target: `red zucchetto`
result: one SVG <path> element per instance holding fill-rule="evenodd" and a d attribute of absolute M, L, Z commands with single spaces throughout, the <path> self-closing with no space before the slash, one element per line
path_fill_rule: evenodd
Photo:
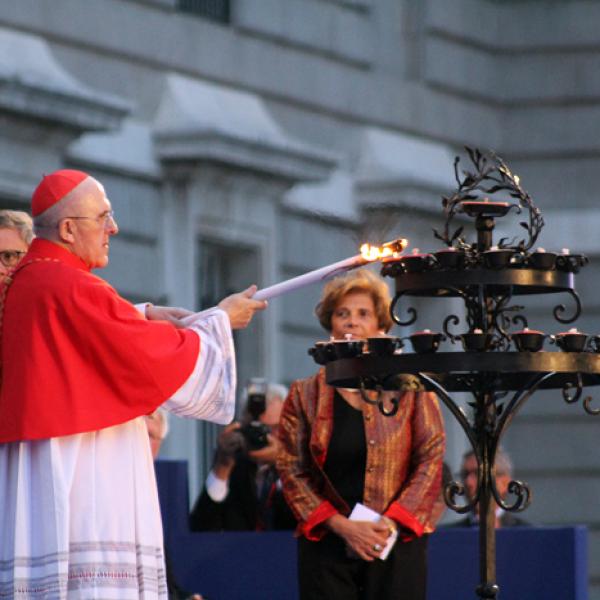
<path fill-rule="evenodd" d="M 41 182 L 35 190 L 32 196 L 31 211 L 34 218 L 55 204 L 63 198 L 89 176 L 87 173 L 81 171 L 64 169 L 44 176 Z"/>

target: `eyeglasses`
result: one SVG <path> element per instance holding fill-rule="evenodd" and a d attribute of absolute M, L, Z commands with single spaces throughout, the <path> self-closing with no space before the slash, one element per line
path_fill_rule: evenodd
<path fill-rule="evenodd" d="M 77 216 L 63 217 L 66 218 L 78 220 L 90 220 L 95 221 L 106 229 L 115 224 L 116 224 L 114 211 L 112 210 L 101 214 L 97 217 Z"/>
<path fill-rule="evenodd" d="M 0 262 L 6 267 L 12 267 L 17 265 L 21 259 L 26 253 L 25 251 L 11 250 L 4 250 L 0 252 Z"/>

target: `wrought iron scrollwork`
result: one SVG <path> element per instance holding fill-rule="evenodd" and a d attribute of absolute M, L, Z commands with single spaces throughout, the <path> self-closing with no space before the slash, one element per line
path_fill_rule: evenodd
<path fill-rule="evenodd" d="M 571 381 L 567 381 L 562 388 L 562 392 L 563 398 L 567 403 L 572 404 L 580 400 L 583 394 L 583 379 L 581 373 L 577 373 L 576 380 L 575 382 Z M 586 413 L 592 416 L 596 416 L 600 415 L 600 408 L 594 408 L 590 405 L 593 401 L 593 396 L 586 396 L 583 400 L 583 407 Z"/>
<path fill-rule="evenodd" d="M 513 291 L 511 286 L 505 294 L 496 298 L 491 301 L 493 305 L 490 310 L 490 319 L 493 327 L 499 335 L 495 344 L 495 348 L 502 351 L 508 350 L 511 342 L 511 336 L 509 329 L 513 324 L 522 323 L 524 327 L 527 327 L 527 320 L 523 315 L 519 314 L 512 316 L 508 313 L 514 313 L 523 310 L 525 306 L 519 305 L 508 306 L 512 298 Z"/>
<path fill-rule="evenodd" d="M 478 501 L 478 496 L 472 499 L 467 498 L 465 487 L 462 483 L 455 481 L 451 481 L 444 487 L 443 494 L 446 505 L 454 511 L 460 514 L 464 514 L 473 511 Z M 457 501 L 457 497 L 461 497 L 466 499 L 466 504 L 459 504 Z"/>
<path fill-rule="evenodd" d="M 583 383 L 582 378 L 580 373 L 578 373 L 576 378 L 576 382 L 568 381 L 565 383 L 562 389 L 562 394 L 563 398 L 566 402 L 570 404 L 575 403 L 581 398 L 583 391 Z"/>
<path fill-rule="evenodd" d="M 376 385 L 375 388 L 377 392 L 377 398 L 374 400 L 369 397 L 363 377 L 360 380 L 359 389 L 362 400 L 371 405 L 377 406 L 378 410 L 386 417 L 393 416 L 398 412 L 400 399 L 396 396 L 387 399 L 384 397 L 385 391 L 381 385 Z M 385 408 L 386 401 L 391 405 L 389 408 Z"/>
<path fill-rule="evenodd" d="M 567 309 L 564 304 L 559 304 L 554 308 L 553 313 L 555 319 L 561 323 L 566 324 L 571 323 L 578 319 L 581 314 L 582 309 L 582 305 L 579 296 L 575 290 L 569 289 L 565 291 L 575 300 L 576 305 L 575 309 L 575 313 L 570 317 L 565 317 L 567 318 L 561 316 Z"/>
<path fill-rule="evenodd" d="M 600 415 L 600 407 L 598 408 L 592 408 L 590 403 L 594 400 L 591 396 L 587 396 L 583 401 L 583 405 L 584 409 L 588 414 L 592 416 L 596 416 Z"/>
<path fill-rule="evenodd" d="M 456 157 L 454 163 L 454 172 L 458 190 L 452 195 L 442 199 L 446 220 L 443 231 L 440 233 L 434 230 L 434 235 L 448 246 L 454 246 L 467 251 L 472 248 L 463 236 L 463 226 L 451 231 L 452 220 L 460 210 L 463 202 L 481 199 L 482 194 L 490 196 L 499 192 L 514 198 L 517 202 L 509 206 L 509 210 L 514 208 L 520 213 L 522 209 L 527 210 L 527 220 L 520 223 L 527 233 L 527 238 L 519 241 L 503 239 L 497 244 L 501 248 L 512 248 L 519 252 L 524 253 L 533 247 L 544 225 L 544 221 L 540 211 L 535 205 L 531 197 L 521 186 L 519 177 L 513 174 L 505 162 L 493 152 L 484 153 L 477 149 L 465 147 L 474 170 L 459 170 L 460 157 Z"/>
<path fill-rule="evenodd" d="M 444 319 L 443 326 L 443 331 L 446 336 L 453 342 L 459 337 L 451 333 L 449 329 L 450 324 L 455 326 L 460 323 L 460 319 L 457 315 L 451 314 Z"/>
<path fill-rule="evenodd" d="M 523 327 L 523 328 L 527 328 L 528 326 L 528 322 L 527 318 L 523 315 L 519 314 L 515 315 L 511 318 L 511 320 L 513 325 L 519 325 Z"/>
<path fill-rule="evenodd" d="M 506 429 L 514 417 L 526 402 L 539 388 L 539 387 L 557 374 L 554 372 L 534 374 L 530 379 L 521 389 L 516 392 L 504 408 L 499 418 L 496 429 L 497 433 L 496 440 L 493 450 L 494 454 Z"/>
<path fill-rule="evenodd" d="M 412 307 L 408 307 L 407 312 L 410 315 L 408 319 L 404 321 L 399 318 L 396 314 L 396 307 L 400 300 L 404 294 L 403 292 L 396 293 L 392 302 L 390 306 L 390 314 L 393 321 L 397 324 L 401 326 L 408 326 L 414 323 L 417 319 L 417 311 Z"/>
<path fill-rule="evenodd" d="M 474 451 L 477 447 L 477 441 L 472 430 L 469 420 L 464 410 L 454 402 L 448 393 L 440 383 L 429 374 L 421 372 L 417 375 L 427 388 L 431 388 L 452 413 L 465 433 Z"/>
<path fill-rule="evenodd" d="M 495 477 L 490 478 L 492 482 L 491 491 L 496 502 L 503 510 L 511 512 L 520 512 L 525 510 L 530 504 L 532 496 L 530 488 L 528 484 L 519 480 L 511 480 L 508 485 L 508 492 L 515 497 L 514 501 L 510 503 L 503 499 L 497 489 Z"/>

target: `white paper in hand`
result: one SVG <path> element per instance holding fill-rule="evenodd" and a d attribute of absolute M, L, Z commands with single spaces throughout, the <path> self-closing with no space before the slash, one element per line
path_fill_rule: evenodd
<path fill-rule="evenodd" d="M 358 502 L 354 507 L 349 517 L 350 520 L 357 521 L 377 522 L 381 519 L 381 515 L 372 509 Z M 398 534 L 396 529 L 388 538 L 386 544 L 378 558 L 382 560 L 386 559 L 397 540 Z"/>

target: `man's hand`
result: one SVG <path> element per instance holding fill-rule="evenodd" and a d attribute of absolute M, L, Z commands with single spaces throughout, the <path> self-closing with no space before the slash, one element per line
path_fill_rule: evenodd
<path fill-rule="evenodd" d="M 279 440 L 271 434 L 267 434 L 267 446 L 257 450 L 248 451 L 248 456 L 258 464 L 266 464 L 275 465 L 276 460 L 279 449 Z"/>
<path fill-rule="evenodd" d="M 239 430 L 240 426 L 240 422 L 234 422 L 224 428 L 218 437 L 215 460 L 213 471 L 219 479 L 228 480 L 236 461 L 235 457 L 238 452 L 244 448 L 245 442 L 243 437 Z"/>
<path fill-rule="evenodd" d="M 387 538 L 389 534 L 388 526 L 383 522 L 352 521 L 340 514 L 337 514 L 327 519 L 326 524 L 332 531 L 344 539 L 349 548 L 360 558 L 366 561 L 372 561 L 379 556 L 386 544 Z"/>
<path fill-rule="evenodd" d="M 253 285 L 242 292 L 231 295 L 222 300 L 217 306 L 225 311 L 229 318 L 232 329 L 242 329 L 248 326 L 255 312 L 259 310 L 264 310 L 267 306 L 267 302 L 251 299 L 256 292 L 257 286 Z"/>
<path fill-rule="evenodd" d="M 163 320 L 171 323 L 178 328 L 184 328 L 184 324 L 179 320 L 192 314 L 194 314 L 190 311 L 182 308 L 172 307 L 155 306 L 151 304 L 147 304 L 145 310 L 145 315 L 148 320 Z"/>

